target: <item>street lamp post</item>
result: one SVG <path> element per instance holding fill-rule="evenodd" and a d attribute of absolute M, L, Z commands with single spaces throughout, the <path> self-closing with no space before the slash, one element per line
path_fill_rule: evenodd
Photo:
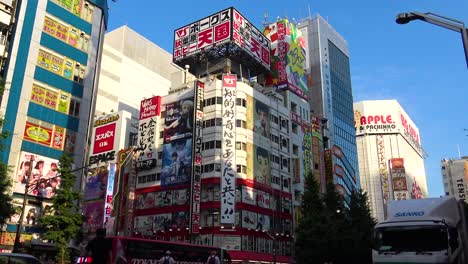
<path fill-rule="evenodd" d="M 414 20 L 420 20 L 445 28 L 457 32 L 461 34 L 465 55 L 466 62 L 468 68 L 468 33 L 467 29 L 462 21 L 457 20 L 443 16 L 432 13 L 409 12 L 407 13 L 401 13 L 397 15 L 396 19 L 396 23 L 401 24 L 406 24 Z"/>

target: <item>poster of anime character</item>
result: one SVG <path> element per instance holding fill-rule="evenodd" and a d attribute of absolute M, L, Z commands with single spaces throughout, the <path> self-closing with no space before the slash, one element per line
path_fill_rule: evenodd
<path fill-rule="evenodd" d="M 271 183 L 271 179 L 270 170 L 271 172 L 270 159 L 269 152 L 265 149 L 257 146 L 255 147 L 254 160 L 254 173 L 255 177 L 254 181 L 260 183 L 269 185 Z"/>
<path fill-rule="evenodd" d="M 83 211 L 86 218 L 84 225 L 85 230 L 89 233 L 97 232 L 95 231 L 99 228 L 102 228 L 103 224 L 104 210 L 104 201 L 97 201 L 93 202 L 89 202 L 84 204 L 83 207 Z"/>
<path fill-rule="evenodd" d="M 163 156 L 161 178 L 161 187 L 174 186 L 172 185 L 184 184 L 188 183 L 191 174 L 192 162 L 192 141 L 191 137 L 186 139 L 182 139 L 168 143 L 163 145 Z"/>
<path fill-rule="evenodd" d="M 168 230 L 171 229 L 172 225 L 172 214 L 170 213 L 166 213 L 168 214 L 158 214 L 153 216 L 153 218 L 152 227 L 154 231 Z"/>
<path fill-rule="evenodd" d="M 26 184 L 29 183 L 28 195 L 46 198 L 52 198 L 56 190 L 60 188 L 61 179 L 58 174 L 58 160 L 57 160 L 27 152 L 21 152 L 19 163 L 17 170 L 17 176 L 14 190 L 15 192 L 24 193 Z"/>
<path fill-rule="evenodd" d="M 241 224 L 243 228 L 254 229 L 257 227 L 257 213 L 243 210 L 242 213 L 242 224 Z"/>
<path fill-rule="evenodd" d="M 154 216 L 152 215 L 146 215 L 144 216 L 139 216 L 135 217 L 134 226 L 134 233 L 138 235 L 146 236 L 153 235 L 153 227 L 152 222 L 153 224 Z"/>
<path fill-rule="evenodd" d="M 265 104 L 257 100 L 254 100 L 255 104 L 254 112 L 253 127 L 253 131 L 256 133 L 268 138 L 270 137 L 270 113 L 268 105 Z"/>
<path fill-rule="evenodd" d="M 109 173 L 107 166 L 103 166 L 88 170 L 88 176 L 86 180 L 84 199 L 86 201 L 101 199 L 103 199 L 106 193 Z"/>
<path fill-rule="evenodd" d="M 171 227 L 174 229 L 186 229 L 184 228 L 188 227 L 188 216 L 187 212 L 181 211 L 180 212 L 176 212 L 172 214 L 172 223 Z"/>
<path fill-rule="evenodd" d="M 161 207 L 168 206 L 172 204 L 172 191 L 160 191 L 155 193 L 155 199 L 154 203 L 155 207 Z"/>
<path fill-rule="evenodd" d="M 166 104 L 166 111 L 164 131 L 164 143 L 168 143 L 174 140 L 187 137 L 192 135 L 193 129 L 193 108 L 194 110 L 193 98 L 172 103 Z"/>
<path fill-rule="evenodd" d="M 137 196 L 137 201 L 136 208 L 139 209 L 147 209 L 155 207 L 155 193 L 151 192 L 147 193 L 142 193 Z"/>

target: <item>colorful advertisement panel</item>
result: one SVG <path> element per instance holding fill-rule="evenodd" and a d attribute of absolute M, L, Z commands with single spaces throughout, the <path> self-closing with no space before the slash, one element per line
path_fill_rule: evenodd
<path fill-rule="evenodd" d="M 306 66 L 306 54 L 305 39 L 302 35 L 301 31 L 297 29 L 295 24 L 290 23 L 288 19 L 283 19 L 267 26 L 264 31 L 265 36 L 271 41 L 271 64 L 272 74 L 267 79 L 267 85 L 274 85 L 283 90 L 290 90 L 296 94 L 304 98 L 307 98 L 308 87 L 306 74 L 305 70 Z"/>
<path fill-rule="evenodd" d="M 109 171 L 107 166 L 103 166 L 95 168 L 88 170 L 88 174 L 86 183 L 84 197 L 82 198 L 86 201 L 97 200 L 104 200 L 109 175 Z"/>
<path fill-rule="evenodd" d="M 113 228 L 110 224 L 109 219 L 111 215 L 111 208 L 113 196 L 115 177 L 117 166 L 115 163 L 110 163 L 108 167 L 109 174 L 107 184 L 105 200 L 104 214 L 103 219 L 104 226 L 108 228 Z"/>
<path fill-rule="evenodd" d="M 269 152 L 265 149 L 257 146 L 255 146 L 254 157 L 254 174 L 255 176 L 254 181 L 263 184 L 270 185 L 271 183 L 271 173 L 270 156 Z"/>
<path fill-rule="evenodd" d="M 104 203 L 103 199 L 98 201 L 91 202 L 85 203 L 83 205 L 83 212 L 86 218 L 86 220 L 83 225 L 85 233 L 95 233 L 97 229 L 98 229 L 103 227 L 104 207 Z"/>
<path fill-rule="evenodd" d="M 258 134 L 264 137 L 270 138 L 270 111 L 269 106 L 257 100 L 253 100 L 255 101 L 255 107 L 253 123 L 253 131 Z"/>
<path fill-rule="evenodd" d="M 257 225 L 256 229 L 258 230 L 262 230 L 266 231 L 270 230 L 270 216 L 262 214 L 258 214 Z"/>
<path fill-rule="evenodd" d="M 231 40 L 232 9 L 228 8 L 185 26 L 184 26 L 174 31 L 174 39 L 173 60 L 177 61 L 189 56 L 192 56 L 215 46 L 218 46 Z"/>
<path fill-rule="evenodd" d="M 247 154 L 246 165 L 247 169 L 246 173 L 247 179 L 253 181 L 254 179 L 254 150 L 255 146 L 252 143 L 248 142 L 246 144 L 246 150 Z"/>
<path fill-rule="evenodd" d="M 89 47 L 89 42 L 90 36 L 85 32 L 80 30 L 62 21 L 57 18 L 47 14 L 45 17 L 43 27 L 43 32 L 44 32 L 72 46 L 85 52 L 87 52 Z"/>
<path fill-rule="evenodd" d="M 177 102 L 166 104 L 165 128 L 164 129 L 164 144 L 174 140 L 191 136 L 193 132 L 193 123 L 194 119 L 193 110 L 194 106 L 193 99 L 185 99 Z"/>
<path fill-rule="evenodd" d="M 72 80 L 75 82 L 82 84 L 85 74 L 86 70 L 86 66 L 72 60 L 62 55 L 60 55 L 54 52 L 41 47 L 38 54 L 37 63 L 38 66 L 51 72 L 59 75 L 67 79 Z"/>
<path fill-rule="evenodd" d="M 138 175 L 142 175 L 143 171 L 148 174 L 152 174 L 156 173 L 155 169 L 156 167 L 156 163 L 155 144 L 158 139 L 157 135 L 158 119 L 159 114 L 160 116 L 161 102 L 161 96 L 156 96 L 151 98 L 141 101 L 140 108 L 140 116 L 138 132 L 138 142 L 137 167 Z"/>
<path fill-rule="evenodd" d="M 134 230 L 133 228 L 134 233 L 139 235 L 146 236 L 152 236 L 153 234 L 153 222 L 154 216 L 152 215 L 147 215 L 143 216 L 139 216 L 135 217 L 134 222 Z"/>
<path fill-rule="evenodd" d="M 194 138 L 194 143 L 192 157 L 193 155 L 193 165 L 191 186 L 190 213 L 190 233 L 195 234 L 199 234 L 200 220 L 200 212 L 201 190 L 202 162 L 202 144 L 203 118 L 204 114 L 203 110 L 204 92 L 204 83 L 197 81 L 195 83 L 194 96 L 195 108 L 193 112 L 194 116 L 195 124 L 193 132 Z"/>
<path fill-rule="evenodd" d="M 228 250 L 241 250 L 241 237 L 239 236 L 226 236 L 214 235 L 213 238 L 213 246 L 219 247 Z"/>
<path fill-rule="evenodd" d="M 232 39 L 234 43 L 244 50 L 253 57 L 256 61 L 262 65 L 267 69 L 270 70 L 270 40 L 259 30 L 249 21 L 236 10 L 237 9 L 232 8 L 233 12 L 233 26 Z"/>
<path fill-rule="evenodd" d="M 92 19 L 94 10 L 94 6 L 87 1 L 81 0 L 50 0 L 53 2 L 75 15 L 90 23 L 92 22 Z"/>
<path fill-rule="evenodd" d="M 120 113 L 112 113 L 95 119 L 94 124 L 92 135 L 93 139 L 92 144 L 91 151 L 88 164 L 91 166 L 97 166 L 101 163 L 105 163 L 108 162 L 112 163 L 116 163 L 118 154 L 121 128 L 122 121 Z"/>
<path fill-rule="evenodd" d="M 236 103 L 237 75 L 223 74 L 223 83 L 222 112 L 223 116 L 222 123 L 223 127 L 222 136 L 221 173 L 221 224 L 235 224 L 235 207 L 236 173 L 236 124 Z"/>
<path fill-rule="evenodd" d="M 402 191 L 406 191 L 408 190 L 407 185 L 407 178 L 405 170 L 404 162 L 404 158 L 393 158 L 391 159 L 390 160 L 390 170 L 392 181 L 392 185 L 394 193 L 394 198 L 395 200 L 399 199 L 403 199 L 403 197 L 407 197 L 406 194 L 408 192 L 400 192 Z M 398 192 L 399 196 L 397 194 Z M 402 194 L 404 193 L 405 195 Z"/>
<path fill-rule="evenodd" d="M 271 205 L 270 198 L 270 194 L 259 190 L 257 190 L 256 195 L 256 201 L 258 206 L 264 208 L 269 209 Z"/>
<path fill-rule="evenodd" d="M 137 210 L 153 208 L 155 207 L 155 193 L 151 192 L 149 193 L 142 193 L 137 196 L 136 204 L 136 208 Z"/>
<path fill-rule="evenodd" d="M 303 143 L 302 148 L 304 157 L 303 160 L 304 170 L 303 175 L 303 179 L 306 179 L 306 177 L 309 171 L 312 171 L 311 157 L 312 149 L 312 134 L 311 127 L 304 123 L 302 124 L 303 136 Z"/>
<path fill-rule="evenodd" d="M 256 190 L 250 187 L 244 186 L 242 186 L 242 202 L 245 203 L 253 205 L 256 205 Z"/>
<path fill-rule="evenodd" d="M 38 144 L 44 145 L 50 147 L 52 140 L 52 129 L 47 128 L 27 121 L 25 127 L 23 138 L 27 140 L 32 141 Z"/>
<path fill-rule="evenodd" d="M 20 158 L 14 188 L 14 192 L 21 193 L 25 192 L 26 183 L 29 183 L 29 187 L 28 194 L 34 196 L 46 198 L 52 198 L 56 190 L 60 188 L 61 179 L 58 175 L 58 168 L 59 162 L 57 160 L 27 152 L 21 151 Z"/>
<path fill-rule="evenodd" d="M 243 210 L 242 212 L 242 216 L 241 225 L 243 228 L 252 229 L 256 229 L 257 227 L 257 213 Z"/>
<path fill-rule="evenodd" d="M 179 139 L 163 145 L 163 156 L 161 176 L 161 187 L 166 187 L 181 184 L 188 184 L 191 175 L 192 163 L 192 141 L 191 137 L 186 139 Z"/>

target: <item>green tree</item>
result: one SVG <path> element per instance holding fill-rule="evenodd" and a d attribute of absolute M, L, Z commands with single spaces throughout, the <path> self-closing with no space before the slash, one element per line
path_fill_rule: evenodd
<path fill-rule="evenodd" d="M 372 263 L 372 235 L 376 220 L 372 217 L 369 205 L 367 193 L 360 190 L 351 192 L 349 208 L 347 212 L 349 219 L 348 228 L 348 232 L 351 238 L 350 242 L 346 248 L 349 252 L 345 255 L 349 256 L 350 263 Z"/>
<path fill-rule="evenodd" d="M 47 230 L 44 235 L 44 239 L 53 242 L 58 252 L 56 258 L 58 263 L 64 263 L 69 259 L 67 248 L 69 242 L 79 236 L 81 226 L 84 220 L 77 205 L 77 202 L 80 198 L 80 194 L 73 189 L 75 178 L 71 171 L 71 167 L 72 159 L 70 155 L 66 154 L 59 159 L 59 164 L 60 168 L 58 170 L 61 181 L 61 185 L 55 194 L 52 199 L 53 204 L 52 206 L 54 214 L 46 216 L 39 219 L 39 223 Z"/>
<path fill-rule="evenodd" d="M 305 186 L 305 191 L 303 196 L 301 208 L 302 214 L 296 233 L 295 252 L 297 263 L 323 263 L 324 259 L 323 251 L 327 249 L 323 242 L 323 239 L 327 232 L 327 225 L 326 220 L 323 214 L 324 212 L 324 206 L 319 189 L 319 185 L 311 173 L 307 174 Z"/>
<path fill-rule="evenodd" d="M 11 178 L 7 175 L 10 171 L 8 165 L 0 161 L 0 227 L 4 225 L 8 220 L 15 212 L 13 207 L 11 194 L 10 189 L 12 185 Z M 4 119 L 0 118 L 0 132 L 1 130 L 0 137 L 0 153 L 4 151 L 4 146 L 3 141 L 9 137 L 9 133 L 6 131 L 1 131 L 4 123 Z M 4 82 L 0 77 L 0 99 L 2 96 L 4 91 L 5 85 L 4 87 Z"/>

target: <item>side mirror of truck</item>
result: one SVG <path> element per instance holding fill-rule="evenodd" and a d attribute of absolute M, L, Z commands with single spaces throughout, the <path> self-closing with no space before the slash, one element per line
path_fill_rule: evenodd
<path fill-rule="evenodd" d="M 449 240 L 449 244 L 452 250 L 452 252 L 458 248 L 459 246 L 458 237 L 458 233 L 456 229 L 454 228 L 450 228 L 449 231 L 449 236 L 450 236 Z"/>

